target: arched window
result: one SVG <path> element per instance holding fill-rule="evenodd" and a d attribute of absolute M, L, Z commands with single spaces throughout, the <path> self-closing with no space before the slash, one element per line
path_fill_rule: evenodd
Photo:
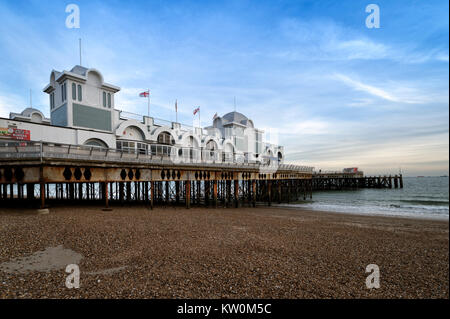
<path fill-rule="evenodd" d="M 103 92 L 103 107 L 106 107 L 106 92 Z"/>
<path fill-rule="evenodd" d="M 108 108 L 111 108 L 111 95 L 112 94 L 108 93 Z"/>
<path fill-rule="evenodd" d="M 84 143 L 84 145 L 98 147 L 104 148 L 108 148 L 107 144 L 103 141 L 99 139 L 93 138 L 88 140 Z"/>
<path fill-rule="evenodd" d="M 72 100 L 76 100 L 76 84 L 74 83 L 72 83 Z"/>
<path fill-rule="evenodd" d="M 167 132 L 161 132 L 158 136 L 158 140 L 157 138 L 158 144 L 162 144 L 173 145 L 175 144 L 175 142 L 171 135 Z"/>
<path fill-rule="evenodd" d="M 80 85 L 78 85 L 78 101 L 82 101 L 82 86 Z"/>

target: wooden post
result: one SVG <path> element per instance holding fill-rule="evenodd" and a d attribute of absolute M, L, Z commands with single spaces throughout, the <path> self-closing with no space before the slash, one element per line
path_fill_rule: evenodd
<path fill-rule="evenodd" d="M 239 180 L 235 180 L 234 183 L 234 204 L 235 208 L 238 208 L 239 206 Z"/>
<path fill-rule="evenodd" d="M 179 204 L 180 198 L 180 181 L 176 181 L 175 183 L 176 193 L 176 204 Z"/>
<path fill-rule="evenodd" d="M 255 207 L 256 207 L 256 180 L 252 180 L 252 206 Z"/>
<path fill-rule="evenodd" d="M 217 180 L 214 180 L 213 183 L 213 195 L 214 207 L 217 208 L 218 204 L 218 199 L 217 195 L 218 189 L 218 184 Z"/>
<path fill-rule="evenodd" d="M 278 186 L 278 203 L 280 204 L 282 200 L 282 182 L 284 181 L 279 179 L 277 182 Z"/>
<path fill-rule="evenodd" d="M 204 185 L 205 199 L 205 204 L 208 208 L 209 207 L 210 191 L 210 182 L 208 181 L 204 181 Z"/>
<path fill-rule="evenodd" d="M 403 188 L 403 183 L 402 174 L 399 175 L 400 183 L 400 188 Z"/>
<path fill-rule="evenodd" d="M 151 187 L 150 192 L 151 190 L 150 197 L 150 207 L 152 210 L 154 206 L 155 190 L 155 183 L 156 182 L 152 181 L 150 183 L 150 189 Z"/>
<path fill-rule="evenodd" d="M 109 187 L 108 189 L 109 183 L 107 182 L 106 181 L 103 185 L 104 189 L 105 203 L 105 209 L 109 209 Z"/>
<path fill-rule="evenodd" d="M 27 184 L 27 199 L 29 200 L 33 200 L 34 198 L 34 190 L 35 184 Z"/>
<path fill-rule="evenodd" d="M 190 199 L 191 187 L 191 183 L 190 181 L 186 181 L 185 184 L 186 200 L 185 198 L 186 202 L 186 208 L 189 209 L 190 209 Z"/>
<path fill-rule="evenodd" d="M 131 182 L 126 182 L 126 201 L 129 202 L 131 201 Z"/>
<path fill-rule="evenodd" d="M 271 206 L 271 201 L 272 199 L 271 196 L 272 198 L 271 193 L 271 188 L 272 184 L 270 180 L 267 181 L 267 185 L 268 201 L 268 206 Z"/>
<path fill-rule="evenodd" d="M 122 205 L 124 201 L 124 182 L 119 182 L 119 200 Z"/>
<path fill-rule="evenodd" d="M 166 195 L 165 193 L 166 196 L 165 201 L 168 206 L 170 199 L 169 181 L 166 181 L 165 184 L 165 191 Z"/>
<path fill-rule="evenodd" d="M 41 182 L 40 185 L 40 208 L 43 209 L 45 208 L 45 184 Z"/>
<path fill-rule="evenodd" d="M 398 177 L 396 174 L 394 177 L 394 187 L 397 188 L 398 188 Z"/>

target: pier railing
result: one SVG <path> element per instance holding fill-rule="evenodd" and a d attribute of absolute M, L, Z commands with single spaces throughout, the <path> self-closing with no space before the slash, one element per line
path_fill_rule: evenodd
<path fill-rule="evenodd" d="M 228 166 L 238 168 L 260 169 L 264 167 L 274 170 L 280 170 L 307 173 L 313 173 L 313 167 L 287 164 L 282 164 L 275 161 L 267 163 L 261 163 L 247 160 L 244 155 L 213 150 L 182 147 L 163 144 L 150 144 L 149 149 L 137 150 L 123 150 L 84 145 L 59 144 L 43 142 L 15 141 L 0 141 L 0 160 L 55 159 L 68 159 L 107 162 L 133 163 L 140 164 L 158 164 L 211 167 L 218 166 Z"/>

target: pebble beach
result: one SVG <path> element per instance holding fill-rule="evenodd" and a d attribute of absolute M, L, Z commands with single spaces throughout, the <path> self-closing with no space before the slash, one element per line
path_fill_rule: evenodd
<path fill-rule="evenodd" d="M 271 207 L 221 209 L 169 207 L 150 210 L 146 207 L 115 207 L 110 211 L 102 211 L 101 207 L 51 207 L 49 215 L 35 215 L 31 209 L 0 209 L 0 298 L 449 298 L 449 221 L 340 214 L 335 213 Z M 67 264 L 77 264 L 80 270 L 80 288 L 68 289 L 65 284 Z M 366 287 L 366 267 L 370 264 L 377 264 L 380 270 L 380 288 L 371 290 Z"/>

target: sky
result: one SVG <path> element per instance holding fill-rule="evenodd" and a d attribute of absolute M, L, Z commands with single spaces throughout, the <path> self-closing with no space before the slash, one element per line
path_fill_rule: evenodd
<path fill-rule="evenodd" d="M 340 170 L 344 167 L 358 167 L 367 174 L 396 174 L 401 169 L 405 176 L 449 174 L 449 1 L 344 1 L 255 1 L 113 1 L 40 1 L 1 0 L 0 8 L 0 117 L 8 117 L 9 112 L 19 112 L 29 105 L 31 88 L 33 106 L 49 116 L 48 96 L 41 90 L 48 84 L 51 70 L 69 70 L 79 62 L 78 38 L 82 38 L 82 65 L 100 70 L 106 82 L 122 87 L 116 98 L 116 108 L 139 114 L 147 114 L 147 101 L 137 95 L 148 88 L 151 92 L 151 116 L 175 121 L 174 102 L 178 99 L 178 121 L 192 125 L 194 106 L 200 106 L 202 125 L 210 125 L 216 112 L 221 116 L 235 109 L 253 120 L 256 127 L 264 129 L 285 147 L 285 162 L 312 166 L 324 170 Z M 366 28 L 366 5 L 376 3 L 380 10 L 380 28 Z M 80 9 L 80 28 L 66 28 L 66 8 L 68 4 L 76 4 Z"/>

